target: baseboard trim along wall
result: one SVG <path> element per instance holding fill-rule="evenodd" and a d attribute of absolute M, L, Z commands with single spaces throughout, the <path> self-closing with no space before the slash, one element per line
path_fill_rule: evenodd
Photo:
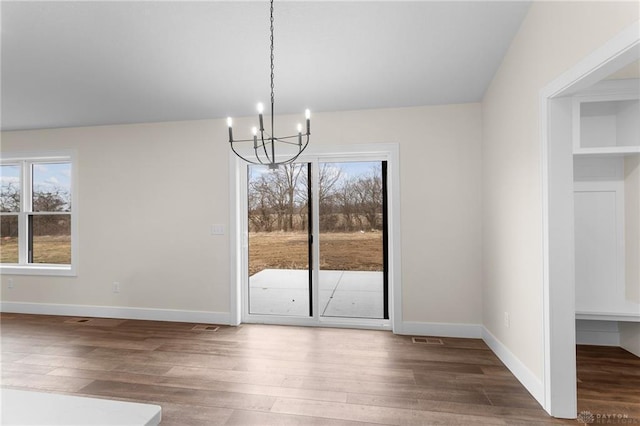
<path fill-rule="evenodd" d="M 16 313 L 50 315 L 73 316 L 127 319 L 182 322 L 216 324 L 229 324 L 229 313 L 198 311 L 169 310 L 163 309 L 104 306 L 52 304 L 13 302 L 0 302 L 0 312 L 7 313 Z"/>
<path fill-rule="evenodd" d="M 576 320 L 576 343 L 578 344 L 604 346 L 620 346 L 621 341 L 620 336 L 619 325 L 617 321 L 580 320 Z"/>
<path fill-rule="evenodd" d="M 484 327 L 482 329 L 482 338 L 489 347 L 495 354 L 537 401 L 540 405 L 544 407 L 544 387 L 542 381 L 531 372 L 509 349 Z"/>
<path fill-rule="evenodd" d="M 532 395 L 538 402 L 543 407 L 544 395 L 544 389 L 542 381 L 537 377 L 501 342 L 482 325 L 468 324 L 434 323 L 412 322 L 403 322 L 393 331 L 397 334 L 423 336 L 453 337 L 460 338 L 482 338 L 500 360 Z"/>
<path fill-rule="evenodd" d="M 576 331 L 576 344 L 583 345 L 610 346 L 620 346 L 620 334 L 617 332 L 593 331 L 588 330 Z"/>
<path fill-rule="evenodd" d="M 406 321 L 401 323 L 400 327 L 394 327 L 394 333 L 404 335 L 428 336 L 466 338 L 482 338 L 482 326 L 478 324 L 435 323 L 415 322 L 408 322 Z"/>

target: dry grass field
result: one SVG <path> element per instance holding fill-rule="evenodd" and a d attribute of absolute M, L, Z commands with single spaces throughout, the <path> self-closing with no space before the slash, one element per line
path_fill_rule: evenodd
<path fill-rule="evenodd" d="M 70 236 L 40 236 L 34 238 L 34 256 L 33 263 L 67 264 L 71 264 L 71 243 Z M 18 263 L 18 238 L 2 238 L 0 241 L 0 258 L 2 263 Z"/>
<path fill-rule="evenodd" d="M 382 232 L 371 232 L 357 233 L 323 233 L 320 237 L 320 268 L 327 270 L 368 271 L 381 271 L 383 263 L 382 240 Z M 267 268 L 288 269 L 306 269 L 308 263 L 307 234 L 298 232 L 251 232 L 249 238 L 250 275 Z M 70 264 L 70 257 L 71 244 L 69 236 L 41 236 L 34 239 L 34 263 Z M 2 263 L 16 263 L 18 259 L 18 245 L 17 238 L 2 238 L 0 242 L 0 255 Z"/>
<path fill-rule="evenodd" d="M 369 271 L 382 271 L 383 257 L 382 232 L 371 232 L 363 233 L 357 232 L 355 233 L 324 233 L 320 235 L 320 268 L 326 270 Z M 250 232 L 249 237 L 249 274 L 252 275 L 264 269 L 272 268 L 281 269 L 306 269 L 308 265 L 308 248 L 307 234 L 299 232 Z"/>

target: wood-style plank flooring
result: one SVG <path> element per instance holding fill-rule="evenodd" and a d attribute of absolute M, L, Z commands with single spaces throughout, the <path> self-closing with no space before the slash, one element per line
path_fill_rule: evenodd
<path fill-rule="evenodd" d="M 481 340 L 442 338 L 442 344 L 413 343 L 411 337 L 376 331 L 259 325 L 222 326 L 215 330 L 193 330 L 195 324 L 93 318 L 83 323 L 72 317 L 1 314 L 2 387 L 26 389 L 158 404 L 162 406 L 163 425 L 431 425 L 440 424 L 481 425 L 576 424 L 576 420 L 564 421 L 550 418 Z M 622 349 L 581 347 L 577 354 L 584 367 L 579 367 L 580 409 L 598 413 L 627 413 L 629 418 L 640 417 L 640 360 Z"/>
<path fill-rule="evenodd" d="M 578 412 L 587 411 L 595 416 L 600 415 L 600 421 L 593 423 L 610 424 L 635 424 L 640 425 L 640 358 L 619 347 L 589 346 L 579 345 L 577 349 L 578 403 Z M 613 417 L 603 417 L 605 415 Z"/>

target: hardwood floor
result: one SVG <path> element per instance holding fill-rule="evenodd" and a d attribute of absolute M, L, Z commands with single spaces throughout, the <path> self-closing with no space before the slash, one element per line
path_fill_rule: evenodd
<path fill-rule="evenodd" d="M 608 424 L 622 423 L 640 425 L 640 358 L 618 347 L 588 346 L 578 346 L 577 354 L 578 398 L 578 411 L 588 411 L 596 415 L 624 416 L 620 419 L 614 419 Z M 605 423 L 604 418 L 600 423 Z"/>
<path fill-rule="evenodd" d="M 222 326 L 215 330 L 192 330 L 196 324 L 108 319 L 91 319 L 85 323 L 71 317 L 1 314 L 2 387 L 36 390 L 158 404 L 162 406 L 163 425 L 350 425 L 383 424 L 396 425 L 475 424 L 483 425 L 576 424 L 576 420 L 564 421 L 550 418 L 481 340 L 442 338 L 442 344 L 413 343 L 411 337 L 394 335 L 390 332 L 260 325 Z M 579 368 L 581 409 L 597 413 L 628 413 L 629 418 L 640 417 L 640 364 L 637 358 L 621 350 L 581 347 L 577 356 L 586 363 Z"/>

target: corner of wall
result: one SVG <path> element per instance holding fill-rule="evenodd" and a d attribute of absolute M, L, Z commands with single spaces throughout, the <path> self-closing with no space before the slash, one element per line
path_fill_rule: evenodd
<path fill-rule="evenodd" d="M 485 327 L 482 327 L 482 338 L 489 347 L 503 363 L 507 367 L 536 400 L 540 405 L 544 407 L 544 386 L 541 380 L 514 354 Z"/>

